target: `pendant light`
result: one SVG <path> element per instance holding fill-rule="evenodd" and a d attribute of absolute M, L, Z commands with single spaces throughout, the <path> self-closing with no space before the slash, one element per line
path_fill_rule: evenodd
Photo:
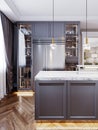
<path fill-rule="evenodd" d="M 90 44 L 88 40 L 88 20 L 87 22 L 88 14 L 88 5 L 87 0 L 86 1 L 86 35 L 85 39 L 84 48 L 86 50 L 90 50 Z"/>
<path fill-rule="evenodd" d="M 87 0 L 86 1 L 86 36 L 85 41 L 86 39 L 85 43 L 88 44 L 88 40 L 87 31 L 87 26 L 88 28 L 87 23 L 87 17 L 88 13 L 87 10 L 88 12 L 87 4 Z"/>
<path fill-rule="evenodd" d="M 53 2 L 52 11 L 53 15 L 52 13 L 53 24 L 52 29 L 53 34 L 50 46 L 52 48 L 50 49 L 55 49 L 56 47 L 55 41 L 54 38 L 54 0 L 52 0 Z"/>

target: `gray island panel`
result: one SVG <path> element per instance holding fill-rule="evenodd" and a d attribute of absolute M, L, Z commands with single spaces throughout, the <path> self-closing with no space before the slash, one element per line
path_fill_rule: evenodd
<path fill-rule="evenodd" d="M 98 119 L 98 76 L 97 72 L 88 72 L 82 73 L 75 71 L 41 71 L 36 75 L 35 80 L 35 119 L 38 120 L 71 120 L 69 119 L 76 120 L 94 120 Z"/>

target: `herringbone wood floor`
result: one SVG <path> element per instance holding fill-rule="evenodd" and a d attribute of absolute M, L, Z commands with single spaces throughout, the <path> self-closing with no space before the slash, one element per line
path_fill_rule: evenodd
<path fill-rule="evenodd" d="M 34 107 L 35 109 L 34 102 L 34 95 L 30 97 L 28 97 L 23 96 L 17 97 L 16 95 L 10 94 L 1 101 L 0 102 L 0 130 L 98 130 L 98 121 L 35 121 L 34 118 Z"/>

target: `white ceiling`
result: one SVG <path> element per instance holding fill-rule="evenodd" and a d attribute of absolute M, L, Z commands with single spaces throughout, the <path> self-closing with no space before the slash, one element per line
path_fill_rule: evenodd
<path fill-rule="evenodd" d="M 11 20 L 16 21 L 50 21 L 54 20 L 52 18 L 53 15 L 52 10 L 53 4 L 53 0 L 0 0 L 0 7 L 1 11 L 3 11 Z M 55 21 L 80 21 L 81 23 L 81 28 L 84 28 L 85 30 L 86 14 L 86 0 L 54 0 L 54 17 Z M 98 29 L 98 0 L 88 0 L 88 5 L 87 3 L 88 9 L 88 15 L 87 19 L 88 23 L 88 28 L 93 29 Z"/>

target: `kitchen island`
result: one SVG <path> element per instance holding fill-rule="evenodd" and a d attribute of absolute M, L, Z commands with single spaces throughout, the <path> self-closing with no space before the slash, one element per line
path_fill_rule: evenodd
<path fill-rule="evenodd" d="M 77 119 L 75 120 L 82 119 L 82 120 L 87 119 L 91 120 L 94 119 L 98 119 L 98 72 L 96 71 L 93 72 L 89 71 L 85 71 L 81 72 L 77 71 L 40 71 L 35 77 L 35 119 L 40 120 L 64 120 Z"/>
<path fill-rule="evenodd" d="M 35 80 L 98 80 L 98 72 L 96 71 L 41 71 L 35 76 Z"/>

